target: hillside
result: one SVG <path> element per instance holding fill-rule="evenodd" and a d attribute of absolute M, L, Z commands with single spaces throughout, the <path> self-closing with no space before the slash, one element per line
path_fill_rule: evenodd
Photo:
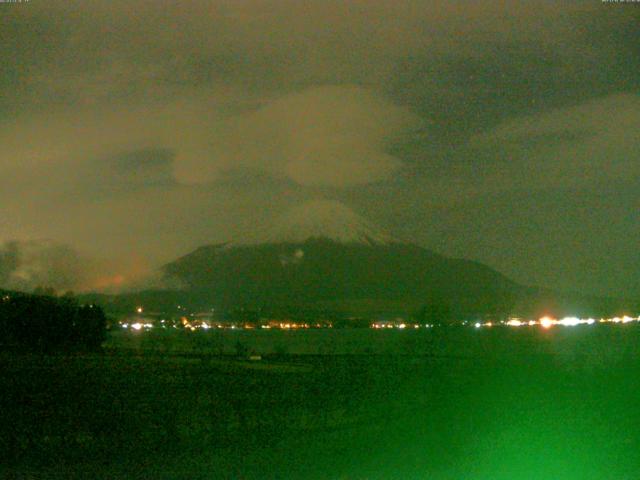
<path fill-rule="evenodd" d="M 492 311 L 501 303 L 508 302 L 520 287 L 502 275 L 486 266 L 471 261 L 448 258 L 409 243 L 343 243 L 328 239 L 314 237 L 298 243 L 288 242 L 233 246 L 225 245 L 205 246 L 163 267 L 165 277 L 183 282 L 188 290 L 209 298 L 212 303 L 230 307 L 240 305 L 254 308 L 272 305 L 307 305 L 327 304 L 345 307 L 352 303 L 369 301 L 373 304 L 403 304 L 417 307 L 433 299 L 444 300 L 464 310 Z"/>

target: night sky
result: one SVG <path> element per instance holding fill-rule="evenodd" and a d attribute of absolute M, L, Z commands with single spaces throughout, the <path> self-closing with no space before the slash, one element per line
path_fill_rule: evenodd
<path fill-rule="evenodd" d="M 598 0 L 564 1 L 266 1 L 31 0 L 23 3 L 0 3 L 0 242 L 20 241 L 0 248 L 0 282 L 9 287 L 49 281 L 59 288 L 127 288 L 145 283 L 156 267 L 207 243 L 238 240 L 304 201 L 337 200 L 393 234 L 448 255 L 482 261 L 522 283 L 610 295 L 640 296 L 640 4 L 602 3 Z M 22 250 L 27 263 L 18 273 L 6 264 L 14 250 Z"/>

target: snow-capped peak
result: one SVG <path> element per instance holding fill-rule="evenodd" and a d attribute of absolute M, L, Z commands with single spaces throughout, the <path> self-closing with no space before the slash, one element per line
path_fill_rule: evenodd
<path fill-rule="evenodd" d="M 345 205 L 338 201 L 326 200 L 315 200 L 292 208 L 279 217 L 272 225 L 263 232 L 258 233 L 250 243 L 278 243 L 283 242 L 300 243 L 313 238 L 324 238 L 343 243 L 356 243 L 370 245 L 395 243 L 397 240 L 379 229 Z"/>

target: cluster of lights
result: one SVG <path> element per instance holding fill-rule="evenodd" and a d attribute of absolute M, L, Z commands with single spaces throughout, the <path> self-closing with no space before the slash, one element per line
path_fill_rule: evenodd
<path fill-rule="evenodd" d="M 268 329 L 274 328 L 279 329 L 287 330 L 294 329 L 307 329 L 311 326 L 307 323 L 285 322 L 271 322 L 266 325 L 262 325 L 261 328 Z"/>
<path fill-rule="evenodd" d="M 121 324 L 122 328 L 127 329 L 131 329 L 137 331 L 144 330 L 148 330 L 152 328 L 153 328 L 153 324 L 149 323 L 146 323 L 136 322 L 131 324 L 127 323 L 123 323 Z"/>
<path fill-rule="evenodd" d="M 625 324 L 633 322 L 640 322 L 640 317 L 632 317 L 628 316 L 608 318 L 603 318 L 596 320 L 592 318 L 582 319 L 575 317 L 565 317 L 561 319 L 556 319 L 549 316 L 544 316 L 537 320 L 524 320 L 517 318 L 512 318 L 505 322 L 499 322 L 499 325 L 504 325 L 513 327 L 530 326 L 534 326 L 538 325 L 546 329 L 550 328 L 557 325 L 564 326 L 591 325 L 598 323 L 606 323 Z M 475 328 L 491 327 L 496 324 L 492 322 L 477 322 L 474 324 Z"/>
<path fill-rule="evenodd" d="M 232 324 L 224 324 L 220 323 L 216 324 L 209 323 L 204 321 L 200 322 L 187 322 L 183 317 L 183 327 L 188 330 L 193 331 L 199 330 L 220 329 L 229 329 L 233 330 L 240 329 L 254 329 L 255 327 L 249 324 L 240 325 Z"/>
<path fill-rule="evenodd" d="M 257 328 L 264 329 L 274 329 L 287 330 L 333 328 L 333 323 L 314 323 L 278 322 L 270 322 L 267 324 L 258 325 L 251 323 L 235 324 L 237 323 L 212 323 L 204 321 L 190 321 L 185 317 L 181 317 L 181 325 L 170 325 L 174 328 L 181 328 L 190 331 L 217 329 L 244 330 L 253 330 Z M 155 327 L 164 329 L 168 327 L 165 320 L 161 320 L 160 324 L 144 323 L 138 321 L 134 323 L 124 322 L 119 322 L 122 329 L 139 331 L 144 330 L 149 330 Z"/>
<path fill-rule="evenodd" d="M 316 323 L 298 322 L 294 322 L 286 321 L 282 322 L 278 321 L 271 321 L 267 323 L 260 325 L 260 328 L 265 330 L 272 329 L 290 330 L 307 329 L 320 329 L 333 328 L 333 323 L 329 322 Z"/>
<path fill-rule="evenodd" d="M 377 322 L 370 325 L 371 328 L 376 329 L 382 330 L 387 329 L 402 329 L 400 330 L 409 329 L 431 328 L 434 326 L 431 324 L 427 324 L 423 325 L 415 323 L 407 323 L 385 322 Z"/>

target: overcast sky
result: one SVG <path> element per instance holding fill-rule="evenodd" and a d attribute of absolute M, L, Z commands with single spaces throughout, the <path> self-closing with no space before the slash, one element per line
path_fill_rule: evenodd
<path fill-rule="evenodd" d="M 482 261 L 521 282 L 602 294 L 640 295 L 640 4 L 602 3 L 598 0 L 560 1 L 245 0 L 213 1 L 30 0 L 24 3 L 0 3 L 0 242 L 50 240 L 46 243 L 21 243 L 33 263 L 22 279 L 64 269 L 65 289 L 121 285 L 202 244 L 238 239 L 305 200 L 337 200 L 395 235 L 445 254 Z M 0 282 L 10 281 L 7 259 L 15 244 L 0 249 Z"/>

